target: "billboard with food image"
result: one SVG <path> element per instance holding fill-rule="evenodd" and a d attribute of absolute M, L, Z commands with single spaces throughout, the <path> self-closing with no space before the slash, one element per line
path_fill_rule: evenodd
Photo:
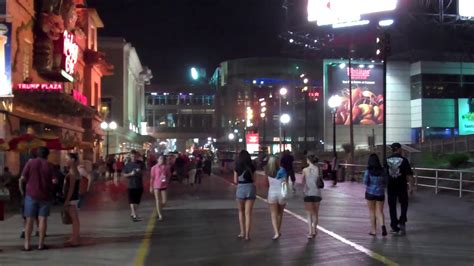
<path fill-rule="evenodd" d="M 383 113 L 384 106 L 383 89 L 383 70 L 381 65 L 361 64 L 354 64 L 351 68 L 352 105 L 353 121 L 353 125 L 378 125 L 383 124 L 384 120 Z M 337 65 L 328 65 L 328 97 L 335 95 L 339 95 L 342 99 L 341 104 L 336 110 L 336 125 L 350 125 L 350 113 L 349 72 L 349 68 L 343 64 Z"/>

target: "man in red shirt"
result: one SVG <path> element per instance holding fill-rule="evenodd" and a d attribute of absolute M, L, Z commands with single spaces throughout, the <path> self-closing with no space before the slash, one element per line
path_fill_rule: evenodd
<path fill-rule="evenodd" d="M 24 215 L 26 218 L 25 239 L 23 251 L 30 251 L 30 244 L 33 222 L 39 216 L 39 239 L 38 250 L 42 250 L 47 248 L 44 243 L 47 225 L 47 218 L 50 212 L 50 208 L 53 200 L 53 178 L 52 169 L 47 160 L 50 151 L 45 147 L 40 147 L 38 150 L 38 157 L 28 161 L 23 170 L 20 180 L 20 182 L 26 182 L 26 191 L 24 211 Z M 21 194 L 25 193 L 21 188 Z"/>

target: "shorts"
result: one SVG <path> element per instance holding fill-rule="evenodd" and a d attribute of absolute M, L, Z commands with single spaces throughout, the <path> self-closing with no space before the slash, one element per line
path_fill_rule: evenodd
<path fill-rule="evenodd" d="M 256 198 L 256 188 L 255 184 L 251 183 L 246 183 L 242 184 L 238 184 L 237 186 L 236 195 L 237 200 L 255 200 Z"/>
<path fill-rule="evenodd" d="M 322 198 L 319 196 L 305 196 L 304 198 L 304 202 L 318 202 L 322 201 Z"/>
<path fill-rule="evenodd" d="M 128 194 L 129 204 L 140 204 L 142 195 L 143 193 L 143 188 L 136 188 L 132 189 L 128 189 Z"/>
<path fill-rule="evenodd" d="M 283 205 L 287 203 L 287 202 L 286 198 L 281 195 L 281 193 L 277 193 L 279 194 L 269 194 L 267 199 L 269 204 L 273 204 L 278 203 L 279 205 Z"/>
<path fill-rule="evenodd" d="M 365 195 L 365 199 L 371 201 L 383 201 L 381 202 L 385 201 L 385 195 L 378 196 L 376 195 L 370 194 L 366 192 Z"/>
<path fill-rule="evenodd" d="M 44 217 L 48 217 L 50 214 L 51 202 L 47 201 L 44 201 L 36 200 L 29 196 L 25 196 L 24 209 L 24 216 L 27 218 L 35 218 L 39 216 Z"/>

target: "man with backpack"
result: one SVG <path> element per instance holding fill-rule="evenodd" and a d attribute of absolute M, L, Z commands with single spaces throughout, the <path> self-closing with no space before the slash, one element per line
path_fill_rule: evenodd
<path fill-rule="evenodd" d="M 411 166 L 408 160 L 401 155 L 402 148 L 400 143 L 393 143 L 391 147 L 393 154 L 387 158 L 388 182 L 387 191 L 391 222 L 392 233 L 398 235 L 405 235 L 406 231 L 407 214 L 408 204 L 408 194 L 412 195 L 414 187 L 413 178 L 413 174 Z M 399 219 L 397 216 L 397 199 L 400 203 L 401 209 L 401 213 Z M 408 180 L 409 186 L 407 183 Z"/>

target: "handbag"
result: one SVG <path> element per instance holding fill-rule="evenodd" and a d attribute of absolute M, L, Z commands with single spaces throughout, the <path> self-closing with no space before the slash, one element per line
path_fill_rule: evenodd
<path fill-rule="evenodd" d="M 72 224 L 72 219 L 69 213 L 65 207 L 61 212 L 61 215 L 62 223 L 66 225 Z"/>
<path fill-rule="evenodd" d="M 5 202 L 9 202 L 10 200 L 10 193 L 8 189 L 6 188 L 1 188 L 0 191 L 0 201 Z"/>
<path fill-rule="evenodd" d="M 286 198 L 288 195 L 288 186 L 287 182 L 282 182 L 281 185 L 281 194 L 283 198 Z"/>
<path fill-rule="evenodd" d="M 317 182 L 317 186 L 319 189 L 323 189 L 324 187 L 324 182 L 321 177 L 318 176 L 317 179 L 316 184 Z"/>

